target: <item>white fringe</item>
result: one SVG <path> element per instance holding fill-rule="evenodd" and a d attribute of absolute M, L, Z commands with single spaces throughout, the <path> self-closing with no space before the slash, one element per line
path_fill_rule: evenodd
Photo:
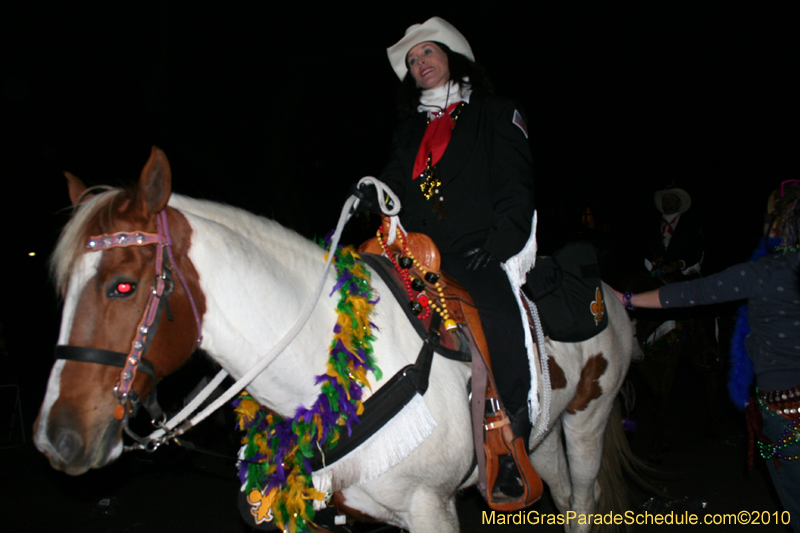
<path fill-rule="evenodd" d="M 406 458 L 431 434 L 437 425 L 420 394 L 415 394 L 411 401 L 379 431 L 373 435 L 362 445 L 334 463 L 314 472 L 312 476 L 313 485 L 318 490 L 325 493 L 334 492 L 355 484 L 362 484 L 375 479 Z"/>
<path fill-rule="evenodd" d="M 538 248 L 536 238 L 537 222 L 538 216 L 536 210 L 533 217 L 531 233 L 525 245 L 521 251 L 501 265 L 508 277 L 518 305 L 525 335 L 525 342 L 528 353 L 531 379 L 531 386 L 528 399 L 529 416 L 531 423 L 535 425 L 540 411 L 538 392 L 536 354 L 534 347 L 534 340 L 531 334 L 528 324 L 527 314 L 520 295 L 520 288 L 525 284 L 527 273 L 534 267 Z"/>
<path fill-rule="evenodd" d="M 550 378 L 548 357 L 544 334 L 536 304 L 528 298 L 524 292 L 520 291 L 530 310 L 537 336 L 539 359 L 541 371 L 541 378 L 542 390 L 540 395 L 542 400 L 541 409 L 541 416 L 531 423 L 538 423 L 538 428 L 533 438 L 534 441 L 538 440 L 546 431 L 549 427 L 552 396 L 552 391 Z M 538 382 L 534 377 L 533 382 Z"/>

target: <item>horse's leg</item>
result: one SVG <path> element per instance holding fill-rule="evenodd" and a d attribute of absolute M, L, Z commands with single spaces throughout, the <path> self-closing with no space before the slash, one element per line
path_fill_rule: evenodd
<path fill-rule="evenodd" d="M 562 513 L 566 513 L 570 508 L 570 500 L 572 489 L 569 473 L 569 468 L 562 441 L 562 421 L 558 419 L 543 440 L 534 450 L 530 457 L 532 464 L 544 482 L 548 487 L 557 509 Z"/>
<path fill-rule="evenodd" d="M 460 533 L 456 507 L 455 495 L 443 495 L 420 490 L 415 493 L 412 499 L 409 520 L 409 527 L 410 533 Z"/>
<path fill-rule="evenodd" d="M 377 478 L 363 484 L 353 484 L 341 491 L 343 505 L 375 520 L 396 526 L 412 533 L 458 533 L 459 527 L 454 496 L 459 486 L 472 469 L 473 451 L 471 417 L 466 388 L 470 370 L 462 364 L 435 357 L 432 364 L 430 379 L 431 385 L 423 398 L 437 424 L 432 433 L 408 456 Z"/>
<path fill-rule="evenodd" d="M 363 486 L 352 486 L 342 490 L 337 503 L 351 515 L 357 518 L 361 516 L 369 519 L 403 528 L 411 533 L 459 533 L 459 526 L 456 508 L 455 490 L 449 491 L 419 485 L 425 480 L 417 477 L 417 479 L 393 479 L 386 485 L 382 481 L 372 482 L 369 490 L 365 490 Z M 409 482 L 416 483 L 416 487 L 409 490 L 398 490 L 398 486 L 406 486 Z M 402 503 L 402 508 L 398 502 L 398 498 Z"/>
<path fill-rule="evenodd" d="M 593 513 L 600 495 L 600 487 L 597 480 L 602 454 L 602 448 L 605 428 L 611 408 L 611 399 L 602 398 L 597 400 L 603 404 L 592 406 L 591 412 L 579 412 L 573 415 L 564 413 L 564 431 L 566 442 L 566 451 L 572 488 L 572 492 L 570 500 L 570 509 L 580 516 Z M 570 531 L 583 533 L 590 530 L 592 526 L 575 523 Z"/>

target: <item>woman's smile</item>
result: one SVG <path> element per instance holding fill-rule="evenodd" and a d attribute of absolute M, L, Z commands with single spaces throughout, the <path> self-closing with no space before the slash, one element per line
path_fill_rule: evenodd
<path fill-rule="evenodd" d="M 409 71 L 419 86 L 423 89 L 431 89 L 442 85 L 449 80 L 450 75 L 448 58 L 445 52 L 434 42 L 423 42 L 413 47 L 409 52 L 406 59 Z"/>

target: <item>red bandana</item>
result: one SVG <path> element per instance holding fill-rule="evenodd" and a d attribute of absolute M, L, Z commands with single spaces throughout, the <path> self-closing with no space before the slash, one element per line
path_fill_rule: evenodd
<path fill-rule="evenodd" d="M 450 105 L 444 113 L 430 121 L 427 127 L 420 146 L 415 162 L 412 179 L 418 178 L 426 169 L 428 162 L 428 155 L 431 155 L 431 166 L 435 166 L 439 161 L 444 153 L 450 140 L 455 124 L 451 114 L 462 102 L 457 102 Z"/>
<path fill-rule="evenodd" d="M 675 227 L 677 221 L 677 217 L 670 221 L 665 218 L 662 219 L 662 238 L 665 239 L 667 238 L 667 235 L 673 235 Z"/>

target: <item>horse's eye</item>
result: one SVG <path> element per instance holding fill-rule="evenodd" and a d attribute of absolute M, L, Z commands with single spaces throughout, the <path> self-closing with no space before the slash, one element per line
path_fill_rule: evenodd
<path fill-rule="evenodd" d="M 131 282 L 117 282 L 110 287 L 108 294 L 109 298 L 117 298 L 126 297 L 130 295 L 134 292 L 136 288 L 136 284 Z"/>

